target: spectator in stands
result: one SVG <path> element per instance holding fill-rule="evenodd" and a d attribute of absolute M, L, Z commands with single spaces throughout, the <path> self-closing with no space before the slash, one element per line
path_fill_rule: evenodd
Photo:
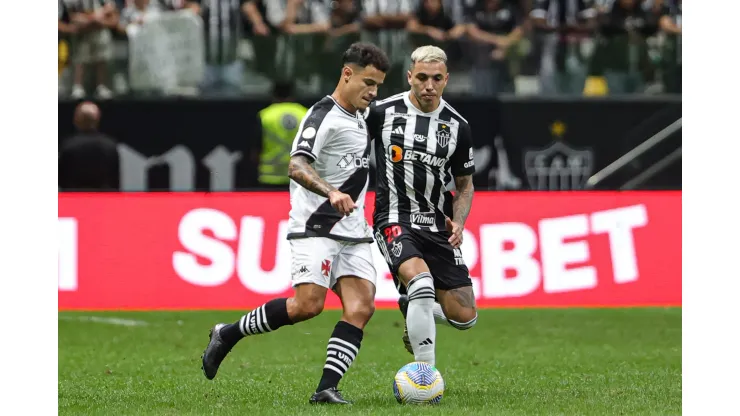
<path fill-rule="evenodd" d="M 411 33 L 422 35 L 424 37 L 413 43 L 415 47 L 431 43 L 446 49 L 447 41 L 459 38 L 466 33 L 466 28 L 464 24 L 456 24 L 443 7 L 442 0 L 422 0 L 421 5 L 410 18 L 407 24 L 407 30 Z"/>
<path fill-rule="evenodd" d="M 323 34 L 328 32 L 331 27 L 329 20 L 329 10 L 323 0 L 287 0 L 285 11 L 285 18 L 283 21 L 283 32 L 290 34 Z"/>
<path fill-rule="evenodd" d="M 643 92 L 645 83 L 644 74 L 649 64 L 645 37 L 656 29 L 657 19 L 651 19 L 650 5 L 642 0 L 615 0 L 608 4 L 607 10 L 599 16 L 600 31 L 606 40 L 598 50 L 600 61 L 603 61 L 604 74 L 610 94 L 619 94 Z M 656 22 L 652 26 L 651 21 Z"/>
<path fill-rule="evenodd" d="M 289 78 L 299 79 L 304 82 L 313 82 L 312 74 L 320 74 L 330 67 L 320 60 L 321 53 L 324 49 L 326 36 L 331 28 L 330 17 L 330 9 L 323 0 L 287 0 L 285 11 L 285 17 L 282 28 L 285 34 L 291 35 L 288 39 L 289 50 L 284 55 L 278 57 L 280 66 L 284 70 L 279 75 L 284 78 Z"/>
<path fill-rule="evenodd" d="M 58 49 L 59 53 L 58 60 L 58 72 L 59 78 L 58 89 L 59 95 L 65 94 L 67 89 L 67 82 L 70 75 L 69 67 L 70 43 L 71 40 L 77 32 L 77 26 L 72 23 L 69 14 L 66 4 L 63 0 L 58 0 Z"/>
<path fill-rule="evenodd" d="M 111 30 L 117 26 L 118 18 L 117 8 L 113 0 L 62 0 L 69 14 L 71 24 L 75 26 L 72 45 L 73 60 L 75 64 L 74 83 L 71 94 L 73 98 L 82 98 L 87 94 L 83 85 L 86 67 L 95 66 L 96 84 L 96 92 L 99 98 L 104 99 L 112 97 L 113 93 L 106 85 L 108 81 L 108 65 L 113 53 Z"/>
<path fill-rule="evenodd" d="M 267 9 L 266 3 L 270 0 L 248 0 L 244 7 L 248 28 L 247 33 L 251 33 L 249 37 L 251 41 L 255 56 L 254 63 L 255 69 L 260 73 L 268 77 L 275 73 L 275 65 L 277 50 L 277 35 L 280 33 L 279 26 L 282 25 L 282 21 L 276 26 L 272 25 L 270 21 L 266 19 Z"/>
<path fill-rule="evenodd" d="M 304 77 L 304 81 L 318 73 L 321 67 L 320 53 L 324 45 L 323 38 L 330 28 L 329 9 L 323 0 L 250 0 L 247 4 L 247 16 L 257 35 L 253 39 L 258 69 L 273 78 L 282 79 L 300 77 Z M 279 40 L 282 47 L 277 47 Z M 268 37 L 266 31 L 273 36 Z M 300 63 L 300 68 L 295 64 Z"/>
<path fill-rule="evenodd" d="M 380 90 L 379 94 L 384 95 L 401 91 L 408 88 L 406 73 L 408 66 L 408 59 L 412 50 L 406 29 L 407 24 L 413 13 L 416 4 L 415 0 L 363 0 L 362 10 L 364 34 L 364 40 L 375 44 L 385 51 L 389 58 L 391 67 L 385 79 L 384 86 Z"/>
<path fill-rule="evenodd" d="M 513 85 L 507 60 L 507 52 L 522 38 L 521 15 L 513 3 L 502 0 L 483 0 L 482 3 L 472 16 L 472 22 L 468 31 L 470 37 L 478 43 L 472 74 L 473 90 L 473 95 L 489 96 L 504 92 L 509 92 L 513 90 Z"/>
<path fill-rule="evenodd" d="M 200 15 L 204 24 L 206 59 L 206 70 L 201 91 L 207 95 L 222 96 L 242 96 L 244 85 L 244 65 L 238 54 L 240 41 L 244 32 L 242 15 L 246 13 L 246 6 L 247 0 L 188 0 L 186 7 Z"/>
<path fill-rule="evenodd" d="M 661 30 L 666 34 L 666 38 L 662 58 L 663 79 L 665 86 L 665 91 L 669 93 L 682 93 L 682 54 L 681 50 L 682 30 L 682 0 L 665 0 L 661 5 L 659 25 Z"/>
<path fill-rule="evenodd" d="M 328 34 L 332 38 L 342 37 L 351 34 L 359 34 L 361 27 L 361 17 L 360 10 L 361 6 L 354 0 L 331 0 L 329 5 L 330 11 L 330 29 Z M 358 38 L 351 41 L 352 44 L 360 38 Z"/>
<path fill-rule="evenodd" d="M 594 35 L 596 28 L 596 21 L 597 11 L 594 7 L 593 0 L 535 0 L 533 8 L 530 14 L 536 34 L 535 50 L 540 57 L 539 79 L 540 83 L 540 94 L 570 94 L 579 95 L 583 93 L 588 70 L 588 57 L 584 55 L 583 41 Z"/>
<path fill-rule="evenodd" d="M 118 31 L 125 34 L 131 31 L 135 31 L 137 27 L 141 25 L 147 18 L 151 18 L 163 11 L 161 3 L 157 0 L 132 0 L 122 11 L 117 27 Z"/>
<path fill-rule="evenodd" d="M 62 141 L 59 147 L 58 178 L 60 190 L 86 190 L 97 191 L 106 190 L 115 191 L 119 189 L 119 167 L 120 163 L 115 140 L 98 131 L 101 116 L 99 108 L 93 102 L 82 102 L 76 108 L 73 121 L 77 131 L 73 136 Z"/>
<path fill-rule="evenodd" d="M 244 11 L 250 25 L 251 30 L 255 36 L 268 36 L 276 32 L 275 28 L 273 27 L 266 21 L 265 16 L 266 9 L 263 1 L 259 0 L 248 0 L 244 7 Z"/>
<path fill-rule="evenodd" d="M 258 181 L 261 188 L 286 189 L 289 185 L 288 168 L 291 147 L 301 121 L 309 110 L 301 104 L 293 102 L 293 84 L 289 82 L 276 82 L 273 89 L 273 103 L 259 112 L 255 137 L 262 139 L 256 141 L 260 146 L 253 151 L 252 160 L 258 168 Z"/>
<path fill-rule="evenodd" d="M 360 41 L 360 32 L 362 27 L 361 18 L 361 6 L 358 0 L 325 0 L 329 14 L 329 20 L 330 28 L 325 37 L 320 55 L 314 57 L 320 64 L 318 68 L 321 80 L 320 91 L 332 90 L 336 83 L 336 68 L 341 67 L 341 57 L 343 52 L 348 49 L 351 44 Z"/>

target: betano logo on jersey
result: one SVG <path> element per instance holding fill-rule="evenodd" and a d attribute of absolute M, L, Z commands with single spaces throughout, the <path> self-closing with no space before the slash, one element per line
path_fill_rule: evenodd
<path fill-rule="evenodd" d="M 418 161 L 431 166 L 438 167 L 443 167 L 447 159 L 425 153 L 425 152 L 409 149 L 404 150 L 400 147 L 396 145 L 390 145 L 388 148 L 388 153 L 392 162 L 396 163 L 403 160 Z"/>

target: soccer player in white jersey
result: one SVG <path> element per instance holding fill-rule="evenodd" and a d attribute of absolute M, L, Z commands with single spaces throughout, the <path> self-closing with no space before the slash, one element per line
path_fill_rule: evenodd
<path fill-rule="evenodd" d="M 472 175 L 475 169 L 470 127 L 465 119 L 441 97 L 449 77 L 444 50 L 434 46 L 421 46 L 411 54 L 411 66 L 407 74 L 410 90 L 373 103 L 366 114 L 368 128 L 374 141 L 377 166 L 377 185 L 374 224 L 376 241 L 388 264 L 401 295 L 399 305 L 406 320 L 404 342 L 417 361 L 422 361 L 435 365 L 436 322 L 464 330 L 473 327 L 478 320 L 471 280 L 460 250 L 465 222 L 471 209 L 473 194 Z M 455 190 L 454 195 L 447 187 L 454 179 Z"/>
<path fill-rule="evenodd" d="M 210 340 L 202 358 L 203 372 L 208 379 L 214 378 L 223 359 L 240 339 L 265 333 L 315 317 L 322 311 L 328 290 L 332 289 L 342 301 L 343 313 L 328 341 L 327 356 L 320 381 L 309 403 L 348 403 L 337 389 L 338 383 L 359 352 L 364 328 L 374 312 L 375 283 L 376 275 L 371 252 L 372 233 L 364 217 L 364 201 L 368 183 L 371 143 L 362 113 L 374 99 L 389 67 L 388 59 L 384 52 L 372 44 L 355 43 L 344 53 L 341 76 L 333 95 L 325 97 L 312 106 L 302 121 L 292 147 L 289 169 L 291 205 L 288 236 L 291 245 L 293 297 L 274 299 L 248 313 L 232 324 L 218 324 L 210 331 Z"/>

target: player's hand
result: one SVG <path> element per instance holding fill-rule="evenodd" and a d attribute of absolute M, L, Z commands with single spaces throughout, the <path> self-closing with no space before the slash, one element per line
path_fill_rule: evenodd
<path fill-rule="evenodd" d="M 350 196 L 337 190 L 334 190 L 328 193 L 328 198 L 332 206 L 341 214 L 346 216 L 352 213 L 357 206 Z"/>
<path fill-rule="evenodd" d="M 463 227 L 454 222 L 448 217 L 446 217 L 445 225 L 448 232 L 452 234 L 448 241 L 454 248 L 459 248 L 463 241 Z"/>

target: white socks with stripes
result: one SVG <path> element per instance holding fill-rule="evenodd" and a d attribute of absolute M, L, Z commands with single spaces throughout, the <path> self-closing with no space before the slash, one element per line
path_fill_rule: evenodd
<path fill-rule="evenodd" d="M 406 319 L 406 323 L 409 337 L 414 352 L 415 360 L 425 362 L 431 365 L 435 365 L 435 350 L 436 332 L 434 312 L 435 297 L 435 293 L 432 276 L 427 271 L 419 274 L 410 280 L 407 289 L 409 302 Z"/>
<path fill-rule="evenodd" d="M 344 321 L 339 321 L 336 325 L 327 345 L 327 356 L 321 379 L 315 392 L 319 392 L 330 388 L 336 388 L 343 375 L 346 373 L 359 352 L 363 335 L 363 330 L 355 326 Z"/>

